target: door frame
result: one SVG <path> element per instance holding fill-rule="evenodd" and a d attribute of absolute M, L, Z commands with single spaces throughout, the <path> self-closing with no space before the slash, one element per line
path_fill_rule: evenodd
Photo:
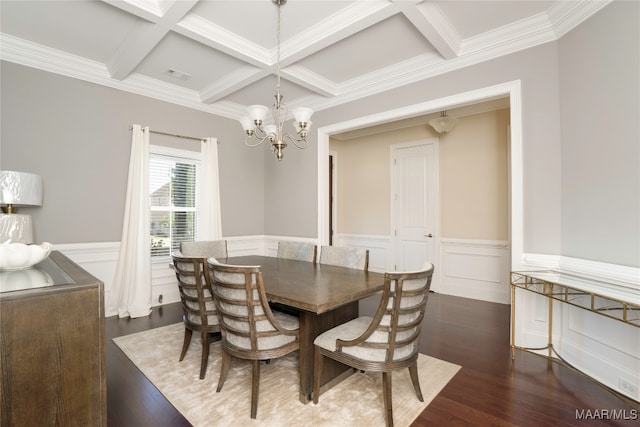
<path fill-rule="evenodd" d="M 511 184 L 510 198 L 511 216 L 511 270 L 520 270 L 524 269 L 523 252 L 524 228 L 524 218 L 523 151 L 522 120 L 522 104 L 521 81 L 515 80 L 500 84 L 398 108 L 329 125 L 318 128 L 317 147 L 318 174 L 317 237 L 319 244 L 327 244 L 329 215 L 326 195 L 328 191 L 328 170 L 329 140 L 331 135 L 397 120 L 405 119 L 425 114 L 433 113 L 456 106 L 480 102 L 507 96 L 510 104 L 511 154 L 510 170 Z"/>
<path fill-rule="evenodd" d="M 397 243 L 395 233 L 397 218 L 397 209 L 394 197 L 396 186 L 396 173 L 394 165 L 395 155 L 396 151 L 411 147 L 433 146 L 434 165 L 433 178 L 434 197 L 433 228 L 433 258 L 432 262 L 439 272 L 440 234 L 440 195 L 439 172 L 439 138 L 433 137 L 412 141 L 394 144 L 390 144 L 390 216 L 391 260 L 395 265 L 397 260 Z M 434 291 L 439 291 L 439 285 L 436 274 L 432 279 L 431 289 Z"/>
<path fill-rule="evenodd" d="M 338 153 L 333 150 L 329 150 L 329 158 L 328 165 L 331 165 L 329 180 L 329 187 L 327 193 L 331 200 L 329 202 L 329 213 L 330 217 L 329 222 L 329 228 L 328 245 L 333 245 L 338 224 L 337 211 L 337 194 L 338 170 L 337 166 L 338 158 Z"/>

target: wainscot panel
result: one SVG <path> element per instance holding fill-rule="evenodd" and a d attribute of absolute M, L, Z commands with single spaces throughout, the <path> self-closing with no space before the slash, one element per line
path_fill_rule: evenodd
<path fill-rule="evenodd" d="M 382 273 L 392 270 L 391 241 L 390 236 L 380 235 L 340 234 L 334 235 L 334 246 L 340 246 L 355 247 L 369 249 L 369 270 Z"/>
<path fill-rule="evenodd" d="M 113 283 L 119 252 L 120 242 L 96 242 L 90 243 L 54 244 L 54 250 L 58 250 L 91 274 L 104 282 L 104 299 L 105 303 L 109 300 L 113 287 Z M 105 313 L 106 316 L 111 316 L 118 313 Z"/>
<path fill-rule="evenodd" d="M 508 242 L 500 241 L 473 240 L 461 239 L 448 239 L 442 238 L 440 242 L 440 293 L 500 303 L 510 303 L 510 248 Z"/>

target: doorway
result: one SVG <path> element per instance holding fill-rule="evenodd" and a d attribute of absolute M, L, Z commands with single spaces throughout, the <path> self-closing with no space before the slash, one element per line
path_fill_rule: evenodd
<path fill-rule="evenodd" d="M 367 127 L 435 112 L 457 105 L 466 105 L 505 97 L 509 98 L 510 112 L 510 168 L 509 175 L 511 179 L 510 197 L 511 219 L 510 227 L 511 249 L 511 270 L 519 270 L 523 268 L 523 168 L 522 115 L 521 82 L 517 80 L 508 82 L 417 104 L 411 105 L 318 128 L 318 198 L 318 240 L 320 244 L 326 244 L 329 240 L 329 208 L 327 195 L 329 182 L 327 161 L 329 157 L 329 139 L 331 135 Z"/>

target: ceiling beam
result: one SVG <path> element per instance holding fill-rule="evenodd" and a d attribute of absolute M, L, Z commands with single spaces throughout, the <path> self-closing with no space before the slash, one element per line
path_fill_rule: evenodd
<path fill-rule="evenodd" d="M 129 76 L 151 51 L 197 2 L 197 0 L 176 0 L 167 6 L 165 12 L 162 16 L 151 21 L 139 17 L 134 28 L 129 34 L 111 59 L 107 63 L 107 68 L 112 78 L 119 80 L 123 80 Z M 118 7 L 122 4 L 124 10 L 131 11 L 132 5 L 126 2 L 110 2 Z M 137 16 L 143 14 L 149 18 L 150 14 L 145 10 L 141 10 Z"/>
<path fill-rule="evenodd" d="M 418 4 L 413 4 L 401 2 L 395 2 L 397 6 L 411 23 L 440 54 L 443 58 L 448 60 L 456 58 L 459 54 L 461 43 L 461 38 L 454 27 L 436 4 L 429 2 Z"/>
<path fill-rule="evenodd" d="M 263 69 L 246 67 L 240 70 L 236 70 L 232 73 L 221 79 L 214 84 L 201 91 L 200 95 L 203 103 L 210 104 L 220 100 L 225 97 L 258 81 L 272 74 L 272 70 L 268 68 Z"/>

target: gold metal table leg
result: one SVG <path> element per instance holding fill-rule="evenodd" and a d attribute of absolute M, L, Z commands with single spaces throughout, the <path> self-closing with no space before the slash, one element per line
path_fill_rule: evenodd
<path fill-rule="evenodd" d="M 512 283 L 511 288 L 511 344 L 511 355 L 513 361 L 515 358 L 515 295 L 516 287 Z"/>

